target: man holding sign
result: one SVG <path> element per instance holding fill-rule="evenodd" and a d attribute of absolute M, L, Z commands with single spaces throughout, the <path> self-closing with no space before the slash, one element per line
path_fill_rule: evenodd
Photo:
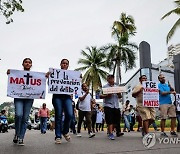
<path fill-rule="evenodd" d="M 140 83 L 136 86 L 134 88 L 132 94 L 133 97 L 136 98 L 137 104 L 137 110 L 141 117 L 143 121 L 143 129 L 142 134 L 143 136 L 148 133 L 149 133 L 149 126 L 153 123 L 155 119 L 155 115 L 156 115 L 154 107 L 147 107 L 145 104 L 143 107 L 143 93 L 144 89 L 142 83 L 144 82 L 142 81 L 147 81 L 147 79 L 146 75 L 143 75 L 139 77 L 139 81 Z"/>
<path fill-rule="evenodd" d="M 109 136 L 108 136 L 110 140 L 114 140 L 115 139 L 113 133 L 113 129 L 115 125 L 116 128 L 116 136 L 118 137 L 124 134 L 122 132 L 121 134 L 120 125 L 120 115 L 119 102 L 119 98 L 122 98 L 121 93 L 113 91 L 115 92 L 113 93 L 104 93 L 104 91 L 103 90 L 103 94 L 100 95 L 100 98 L 103 99 L 104 105 L 104 107 L 105 119 L 108 126 L 108 130 Z M 108 83 L 104 86 L 102 87 L 104 88 L 108 88 L 110 89 L 112 87 L 117 87 L 114 82 L 114 75 L 108 75 L 107 79 Z"/>
<path fill-rule="evenodd" d="M 158 78 L 160 82 L 158 86 L 159 88 L 159 96 L 160 106 L 161 122 L 161 136 L 168 137 L 166 133 L 164 131 L 166 121 L 167 117 L 171 118 L 171 130 L 170 132 L 171 136 L 177 136 L 176 131 L 175 133 L 176 119 L 176 113 L 174 104 L 172 104 L 172 102 L 170 94 L 176 95 L 176 93 L 173 88 L 172 88 L 170 84 L 165 83 L 165 79 L 164 75 L 160 74 L 158 77 Z"/>

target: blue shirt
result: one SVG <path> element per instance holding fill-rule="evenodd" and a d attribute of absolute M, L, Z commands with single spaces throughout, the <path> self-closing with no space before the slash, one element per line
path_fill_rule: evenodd
<path fill-rule="evenodd" d="M 163 92 L 170 92 L 170 86 L 169 88 L 168 84 L 164 83 L 165 84 L 159 83 L 158 86 L 160 92 L 159 95 L 159 99 L 160 105 L 167 104 L 172 104 L 172 102 L 170 94 L 164 95 L 160 94 Z"/>
<path fill-rule="evenodd" d="M 109 98 L 105 98 L 103 99 L 103 103 L 104 107 L 107 107 L 119 109 L 119 99 L 117 94 L 111 94 L 113 95 Z M 103 88 L 114 87 L 118 86 L 116 85 L 110 86 L 109 84 L 105 84 L 107 85 L 103 86 Z"/>

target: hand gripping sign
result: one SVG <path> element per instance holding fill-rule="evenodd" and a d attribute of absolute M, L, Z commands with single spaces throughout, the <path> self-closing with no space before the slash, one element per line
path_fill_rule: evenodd
<path fill-rule="evenodd" d="M 46 80 L 45 73 L 29 71 L 14 70 L 10 70 L 10 74 L 8 76 L 8 83 L 7 92 L 7 96 L 15 98 L 20 98 L 37 99 L 45 99 L 46 87 Z"/>
<path fill-rule="evenodd" d="M 145 81 L 141 84 L 143 84 L 143 89 L 144 87 L 143 92 L 143 106 L 148 107 L 159 107 L 159 96 L 158 83 L 153 81 Z"/>
<path fill-rule="evenodd" d="M 49 76 L 49 82 L 48 91 L 49 93 L 58 94 L 69 94 L 67 95 L 74 94 L 80 94 L 81 92 L 81 80 L 80 75 L 82 74 L 78 71 L 66 70 L 61 69 L 49 68 L 50 75 Z"/>

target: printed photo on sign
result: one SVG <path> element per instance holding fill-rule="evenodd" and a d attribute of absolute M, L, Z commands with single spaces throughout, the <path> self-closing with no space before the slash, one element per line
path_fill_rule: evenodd
<path fill-rule="evenodd" d="M 148 107 L 159 107 L 159 96 L 158 83 L 153 81 L 145 81 L 141 84 L 143 84 L 143 89 L 144 87 L 143 94 L 143 106 Z"/>
<path fill-rule="evenodd" d="M 14 70 L 10 70 L 10 74 L 8 76 L 8 83 L 7 92 L 7 96 L 14 98 L 21 98 L 38 99 L 45 99 L 46 87 L 46 80 L 45 73 L 29 71 Z"/>
<path fill-rule="evenodd" d="M 50 72 L 49 79 L 48 91 L 49 93 L 58 94 L 74 94 L 76 95 L 81 93 L 81 77 L 80 79 L 81 72 L 77 71 L 68 70 L 58 69 L 50 68 L 49 71 Z"/>
<path fill-rule="evenodd" d="M 176 105 L 177 111 L 180 111 L 180 94 L 176 94 Z"/>

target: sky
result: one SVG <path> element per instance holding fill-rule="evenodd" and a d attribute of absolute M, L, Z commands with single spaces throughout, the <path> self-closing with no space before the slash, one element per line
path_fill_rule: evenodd
<path fill-rule="evenodd" d="M 27 1 L 23 0 L 23 5 L 25 12 L 23 13 L 19 12 L 15 12 L 13 16 L 14 22 L 8 25 L 5 24 L 6 20 L 1 14 L 0 17 L 0 94 L 0 103 L 8 101 L 13 101 L 13 99 L 7 96 L 7 77 L 6 73 L 7 69 L 17 69 L 22 70 L 22 60 L 26 57 L 30 57 L 33 61 L 32 71 L 47 72 L 49 67 L 59 68 L 60 59 L 65 58 L 69 59 L 70 63 L 69 69 L 72 70 L 81 66 L 77 64 L 78 59 L 82 57 L 80 53 L 83 50 L 88 46 L 95 46 L 100 47 L 109 43 L 115 43 L 111 35 L 111 28 L 114 21 L 119 19 L 121 13 L 124 12 L 128 15 L 133 16 L 137 30 L 136 35 L 130 39 L 131 42 L 135 42 L 138 46 L 141 41 L 145 41 L 149 43 L 151 47 L 151 59 L 152 63 L 156 64 L 166 58 L 167 51 L 167 47 L 172 44 L 180 43 L 180 28 L 178 30 L 168 44 L 166 44 L 166 36 L 168 32 L 178 18 L 176 15 L 172 15 L 162 21 L 160 20 L 163 15 L 175 7 L 173 0 L 75 0 L 52 0 L 54 1 L 46 0 L 33 0 Z M 50 109 L 52 109 L 51 94 L 46 93 L 46 100 L 34 100 L 34 106 L 39 107 L 45 102 Z M 125 73 L 123 70 L 122 81 L 125 82 L 133 75 L 139 67 L 138 50 L 137 53 L 136 68 Z"/>

